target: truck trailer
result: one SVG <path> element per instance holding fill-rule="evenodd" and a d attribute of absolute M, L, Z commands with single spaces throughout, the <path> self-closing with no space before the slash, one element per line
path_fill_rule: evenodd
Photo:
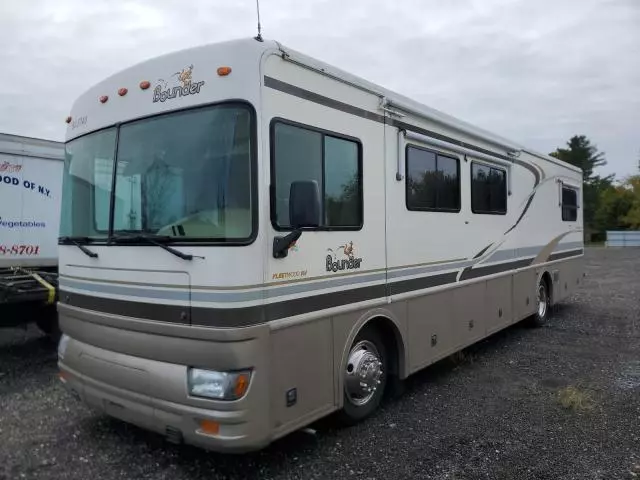
<path fill-rule="evenodd" d="M 34 322 L 46 333 L 57 339 L 58 333 L 56 307 L 57 291 L 58 239 L 62 177 L 64 158 L 64 144 L 60 142 L 0 133 L 0 327 L 11 327 Z"/>

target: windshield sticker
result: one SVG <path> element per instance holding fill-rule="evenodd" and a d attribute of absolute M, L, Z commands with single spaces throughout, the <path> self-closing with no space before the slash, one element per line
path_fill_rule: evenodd
<path fill-rule="evenodd" d="M 362 258 L 357 258 L 355 254 L 354 243 L 351 241 L 344 245 L 338 246 L 335 250 L 330 248 L 326 249 L 329 253 L 326 257 L 326 270 L 330 272 L 336 272 L 340 270 L 346 270 L 359 269 L 363 260 Z M 346 257 L 338 259 L 338 255 Z"/>
<path fill-rule="evenodd" d="M 193 70 L 193 65 L 184 68 L 179 72 L 172 74 L 168 81 L 163 79 L 158 79 L 158 84 L 154 89 L 153 102 L 164 102 L 167 100 L 188 95 L 194 95 L 200 93 L 200 89 L 205 83 L 205 81 L 194 82 L 192 78 Z"/>

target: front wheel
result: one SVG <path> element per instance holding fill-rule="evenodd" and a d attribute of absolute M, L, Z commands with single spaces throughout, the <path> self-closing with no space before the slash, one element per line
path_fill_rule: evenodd
<path fill-rule="evenodd" d="M 536 296 L 536 303 L 537 309 L 535 314 L 530 318 L 530 324 L 535 327 L 540 327 L 547 323 L 547 321 L 550 315 L 551 305 L 551 299 L 548 285 L 545 279 L 543 277 L 538 284 Z"/>
<path fill-rule="evenodd" d="M 346 364 L 342 373 L 344 389 L 344 403 L 343 408 L 339 415 L 339 420 L 348 425 L 352 425 L 370 416 L 378 407 L 382 399 L 386 385 L 388 366 L 387 352 L 378 332 L 372 328 L 365 327 L 357 336 L 349 352 Z"/>

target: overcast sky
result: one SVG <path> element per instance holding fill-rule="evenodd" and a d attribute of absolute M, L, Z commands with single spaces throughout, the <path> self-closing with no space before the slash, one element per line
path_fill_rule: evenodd
<path fill-rule="evenodd" d="M 263 35 L 498 134 L 545 153 L 563 145 L 572 134 L 585 134 L 605 153 L 609 163 L 600 172 L 624 175 L 637 172 L 640 150 L 640 0 L 261 0 Z M 66 117 L 75 98 L 108 75 L 143 60 L 172 50 L 234 38 L 255 35 L 255 0 L 0 0 L 0 132 L 63 140 Z"/>

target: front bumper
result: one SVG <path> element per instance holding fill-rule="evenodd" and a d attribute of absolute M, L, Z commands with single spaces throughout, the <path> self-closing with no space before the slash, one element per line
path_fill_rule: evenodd
<path fill-rule="evenodd" d="M 86 404 L 110 416 L 160 434 L 175 443 L 184 443 L 219 452 L 244 452 L 259 449 L 269 443 L 268 431 L 256 416 L 266 413 L 249 408 L 255 403 L 247 396 L 259 394 L 252 383 L 246 397 L 239 401 L 225 402 L 194 398 L 187 394 L 186 377 L 186 366 L 171 364 L 114 353 L 70 339 L 65 356 L 59 359 L 60 379 L 67 389 Z M 175 392 L 181 391 L 185 402 L 167 400 L 159 397 L 162 390 Z M 206 421 L 219 423 L 219 431 L 215 434 L 206 433 L 201 428 L 201 422 Z M 164 385 L 157 385 L 158 379 L 163 379 Z"/>

